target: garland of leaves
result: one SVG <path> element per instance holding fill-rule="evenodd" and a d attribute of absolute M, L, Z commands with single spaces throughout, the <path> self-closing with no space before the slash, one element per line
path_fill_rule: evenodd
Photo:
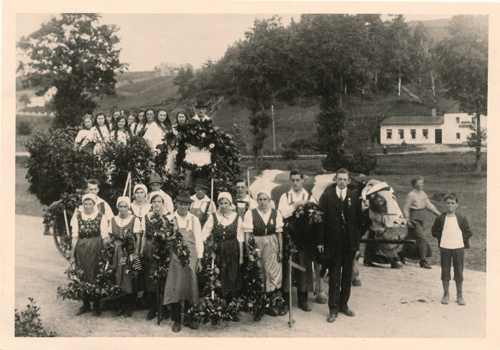
<path fill-rule="evenodd" d="M 99 270 L 94 283 L 82 282 L 83 272 L 81 269 L 77 269 L 76 265 L 72 262 L 65 273 L 70 281 L 66 288 L 59 286 L 57 289 L 58 296 L 62 298 L 62 300 L 68 299 L 73 300 L 82 300 L 83 296 L 85 296 L 93 300 L 104 298 L 104 297 L 113 298 L 119 297 L 123 295 L 123 291 L 115 284 L 115 267 L 112 263 L 115 246 L 112 240 L 104 243 L 104 247 L 101 251 L 99 259 Z"/>
<path fill-rule="evenodd" d="M 132 273 L 134 279 L 138 277 L 138 273 L 142 268 L 142 264 L 139 257 L 136 253 L 136 237 L 132 230 L 127 230 L 121 231 L 120 229 L 119 233 L 111 233 L 111 238 L 123 241 L 119 249 L 125 254 L 121 256 L 121 261 L 116 261 L 114 268 L 117 269 L 117 264 L 121 264 L 125 269 L 125 274 L 129 274 Z"/>
<path fill-rule="evenodd" d="M 309 239 L 315 236 L 311 230 L 314 230 L 314 226 L 322 222 L 322 217 L 323 213 L 319 211 L 319 207 L 316 203 L 310 202 L 306 202 L 306 203 L 297 207 L 290 218 L 285 220 L 284 235 L 284 240 L 285 244 L 284 248 L 284 258 L 287 259 L 297 251 L 297 246 L 301 246 L 304 250 L 309 251 L 311 248 L 313 252 L 315 249 L 310 247 L 311 243 L 315 246 L 314 242 Z"/>

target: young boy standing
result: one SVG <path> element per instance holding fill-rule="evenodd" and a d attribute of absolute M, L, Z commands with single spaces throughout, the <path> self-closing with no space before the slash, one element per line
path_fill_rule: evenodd
<path fill-rule="evenodd" d="M 439 215 L 436 219 L 432 227 L 432 236 L 438 239 L 441 256 L 441 276 L 444 292 L 441 303 L 445 305 L 449 303 L 449 282 L 451 278 L 451 264 L 453 260 L 454 274 L 454 279 L 456 284 L 457 294 L 457 301 L 459 305 L 465 305 L 462 289 L 463 280 L 464 258 L 464 249 L 469 249 L 469 239 L 472 235 L 468 222 L 466 217 L 456 212 L 458 205 L 458 197 L 453 193 L 449 193 L 443 198 L 446 206 L 446 212 Z"/>

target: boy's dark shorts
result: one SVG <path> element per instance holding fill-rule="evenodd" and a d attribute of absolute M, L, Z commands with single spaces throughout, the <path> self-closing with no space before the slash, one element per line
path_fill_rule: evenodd
<path fill-rule="evenodd" d="M 454 274 L 454 280 L 457 282 L 463 282 L 464 258 L 464 248 L 452 249 L 440 248 L 441 256 L 441 281 L 451 281 L 451 265 L 453 260 Z"/>

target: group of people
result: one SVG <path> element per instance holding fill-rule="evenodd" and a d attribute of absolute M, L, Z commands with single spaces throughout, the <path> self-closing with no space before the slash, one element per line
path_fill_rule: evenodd
<path fill-rule="evenodd" d="M 75 147 L 81 149 L 89 145 L 93 145 L 94 154 L 98 154 L 102 151 L 103 144 L 111 140 L 118 142 L 127 143 L 133 135 L 142 135 L 154 151 L 159 143 L 161 143 L 166 133 L 170 130 L 177 128 L 177 125 L 192 121 L 201 121 L 210 119 L 206 114 L 208 105 L 202 101 L 197 101 L 196 105 L 194 106 L 196 113 L 192 119 L 184 109 L 178 110 L 175 116 L 175 123 L 172 125 L 168 111 L 164 108 L 146 108 L 136 113 L 130 113 L 127 117 L 123 111 L 117 109 L 111 114 L 107 115 L 103 112 L 97 112 L 94 116 L 87 114 L 83 116 L 80 130 L 75 139 Z"/>
<path fill-rule="evenodd" d="M 318 201 L 303 188 L 304 176 L 300 170 L 290 171 L 290 190 L 282 195 L 276 209 L 269 190 L 264 188 L 257 191 L 255 200 L 248 194 L 248 182 L 242 178 L 235 183 L 236 193 L 220 192 L 215 203 L 206 195 L 210 185 L 203 179 L 196 179 L 193 195 L 181 190 L 175 199 L 175 207 L 171 197 L 161 190 L 162 180 L 158 174 L 152 173 L 148 186 L 137 183 L 133 190 L 133 200 L 127 197 L 120 197 L 116 204 L 118 215 L 114 215 L 108 204 L 98 197 L 99 182 L 89 179 L 82 205 L 71 220 L 72 242 L 71 260 L 84 272 L 82 281 L 94 282 L 99 269 L 99 253 L 107 239 L 115 242 L 116 283 L 126 294 L 120 301 L 120 308 L 113 316 L 131 316 L 138 291 L 143 291 L 143 297 L 149 308 L 146 318 L 153 319 L 159 311 L 156 298 L 159 289 L 150 273 L 155 263 L 153 256 L 154 246 L 155 222 L 158 217 L 172 225 L 181 233 L 183 242 L 190 252 L 188 265 L 184 266 L 172 250 L 165 286 L 160 286 L 163 294 L 162 312 L 165 318 L 171 313 L 174 333 L 181 330 L 181 313 L 200 301 L 201 289 L 197 281 L 203 268 L 201 260 L 204 255 L 204 243 L 210 236 L 217 245 L 215 262 L 219 269 L 221 289 L 228 304 L 242 292 L 242 266 L 246 259 L 255 259 L 249 252 L 249 241 L 255 247 L 265 293 L 271 298 L 280 294 L 287 302 L 280 309 L 268 308 L 266 313 L 272 316 L 285 315 L 288 311 L 288 293 L 283 289 L 284 263 L 283 227 L 298 207 L 308 202 L 317 203 L 324 219 L 319 226 L 317 249 L 325 266 L 329 271 L 328 322 L 333 323 L 340 312 L 352 318 L 355 314 L 349 306 L 353 260 L 359 250 L 360 240 L 369 226 L 369 201 L 360 200 L 359 195 L 347 188 L 350 179 L 348 170 L 339 169 L 333 179 L 335 186 L 323 193 Z M 432 235 L 440 240 L 443 292 L 442 304 L 448 304 L 451 261 L 454 265 L 458 305 L 465 305 L 462 292 L 464 248 L 468 248 L 468 240 L 472 233 L 465 217 L 455 212 L 459 200 L 453 193 L 444 197 L 447 213 L 440 214 L 423 192 L 423 178 L 416 178 L 412 183 L 415 189 L 409 196 L 404 211 L 409 223 L 410 236 L 417 239 L 417 247 L 421 252 L 421 266 L 427 268 L 428 244 L 423 234 L 422 209 L 428 209 L 439 215 L 432 228 Z M 300 265 L 307 268 L 296 279 L 299 308 L 306 312 L 311 311 L 308 301 L 308 293 L 311 289 L 313 257 L 300 245 L 294 259 Z M 90 299 L 84 295 L 79 315 L 91 310 Z M 143 256 L 142 272 L 138 274 L 132 273 L 138 256 Z M 101 314 L 99 300 L 94 300 L 93 312 L 96 316 Z M 193 329 L 198 329 L 198 323 L 192 319 L 183 324 Z M 263 312 L 256 312 L 253 320 L 258 321 L 263 317 Z M 404 262 L 404 250 L 400 256 Z"/>

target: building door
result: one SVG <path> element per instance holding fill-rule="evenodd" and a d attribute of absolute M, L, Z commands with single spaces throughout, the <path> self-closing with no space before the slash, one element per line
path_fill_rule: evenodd
<path fill-rule="evenodd" d="M 441 144 L 442 142 L 442 130 L 440 129 L 435 129 L 435 143 L 437 144 Z"/>

